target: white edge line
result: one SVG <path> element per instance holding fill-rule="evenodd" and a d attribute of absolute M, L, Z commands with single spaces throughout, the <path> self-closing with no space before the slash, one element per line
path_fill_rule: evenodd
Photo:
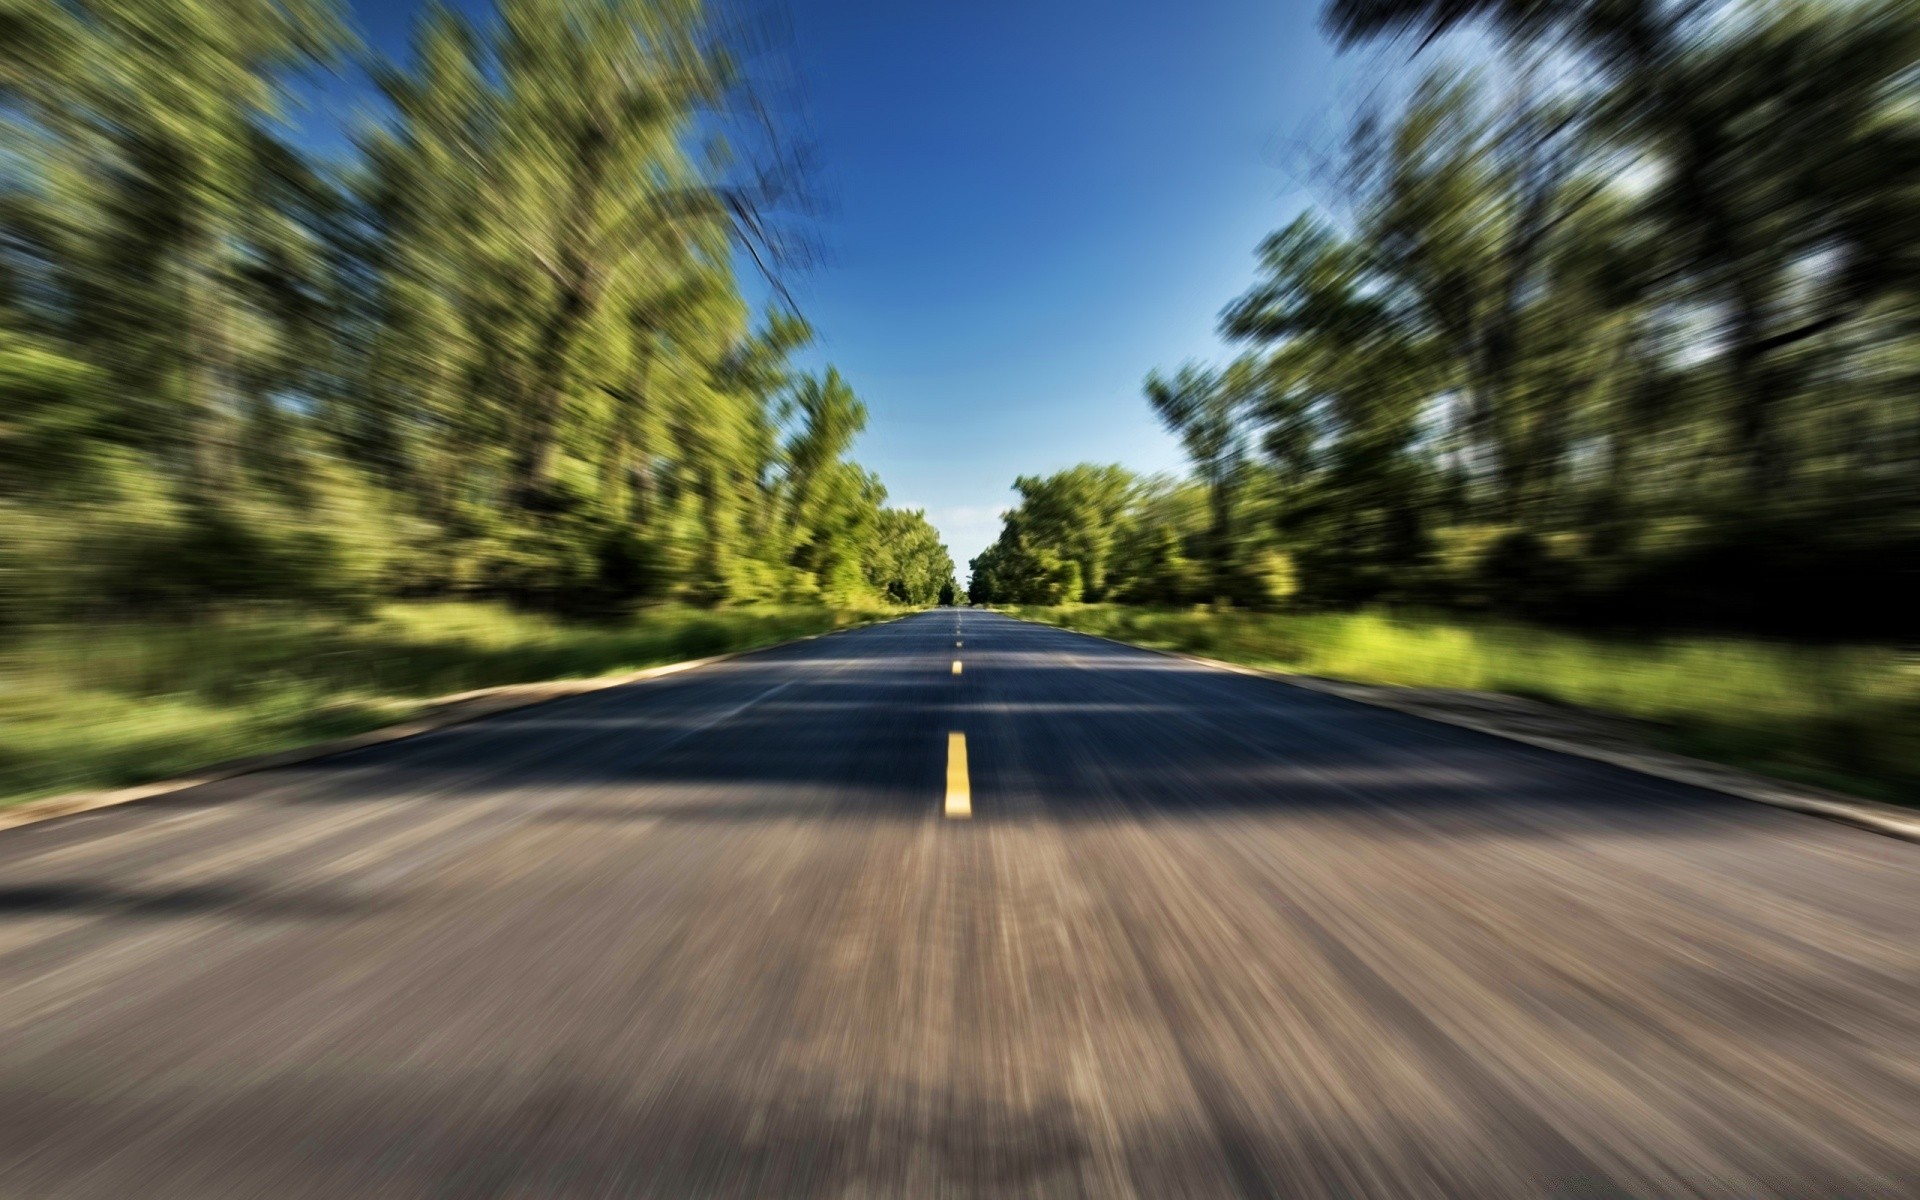
<path fill-rule="evenodd" d="M 880 620 L 697 659 L 653 666 L 622 674 L 574 680 L 553 680 L 504 685 L 421 700 L 423 707 L 449 709 L 359 734 L 211 765 L 192 775 L 112 791 L 65 793 L 0 809 L 0 832 L 180 792 L 205 785 L 402 740 L 522 708 L 662 677 L 816 639 L 873 628 L 918 615 L 920 610 Z"/>
<path fill-rule="evenodd" d="M 1613 751 L 1550 737 L 1514 732 L 1467 717 L 1438 714 L 1395 703 L 1390 698 L 1354 694 L 1346 684 L 1133 643 L 1002 613 L 1007 617 L 1043 628 L 1052 629 L 1307 690 L 1584 759 L 1606 763 L 1655 778 L 1847 824 L 1896 838 L 1920 843 L 1920 820 L 1893 806 L 1838 796 L 1823 796 L 1790 789 L 1791 785 L 1722 765 L 1655 750 L 1636 753 Z M 1391 686 L 1352 682 L 1351 687 L 1383 690 Z"/>

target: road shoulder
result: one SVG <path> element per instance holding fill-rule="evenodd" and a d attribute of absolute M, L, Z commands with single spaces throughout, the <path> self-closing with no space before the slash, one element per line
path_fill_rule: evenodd
<path fill-rule="evenodd" d="M 118 789 L 71 792 L 0 808 L 0 831 L 169 795 L 232 778 L 282 768 L 410 738 L 533 705 L 655 679 L 825 637 L 876 627 L 917 614 L 910 612 L 879 620 L 690 660 L 656 665 L 618 674 L 497 686 L 423 700 L 420 712 L 403 721 L 350 736 L 311 743 L 276 752 L 233 759 L 209 765 L 189 775 Z"/>
<path fill-rule="evenodd" d="M 1366 684 L 1257 667 L 1119 640 L 1043 622 L 1026 621 L 1033 624 L 1312 691 L 1626 769 L 1660 779 L 1844 823 L 1908 841 L 1920 842 L 1920 812 L 1793 783 L 1629 742 L 1609 723 L 1584 721 L 1557 707 L 1519 697 Z"/>

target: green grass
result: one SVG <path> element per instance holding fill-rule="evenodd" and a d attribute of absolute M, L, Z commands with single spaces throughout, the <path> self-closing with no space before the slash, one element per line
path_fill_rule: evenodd
<path fill-rule="evenodd" d="M 579 624 L 472 602 L 410 602 L 387 605 L 370 619 L 349 620 L 267 613 L 233 614 L 192 624 L 125 623 L 8 632 L 0 644 L 0 804 L 71 790 L 124 786 L 178 775 L 221 760 L 278 750 L 403 720 L 429 698 L 496 685 L 593 676 L 779 642 L 877 618 L 886 613 L 814 607 L 753 607 L 729 610 L 652 609 L 620 624 Z"/>
<path fill-rule="evenodd" d="M 1647 641 L 1592 638 L 1513 623 L 1377 613 L 1295 615 L 1091 606 L 1011 609 L 1020 616 L 1139 644 L 1302 673 L 1393 685 L 1499 692 L 1536 698 L 1646 722 L 1650 741 L 1667 749 L 1756 771 L 1886 800 L 1920 804 L 1920 660 L 1888 648 L 1807 646 L 1754 640 L 1693 638 Z"/>

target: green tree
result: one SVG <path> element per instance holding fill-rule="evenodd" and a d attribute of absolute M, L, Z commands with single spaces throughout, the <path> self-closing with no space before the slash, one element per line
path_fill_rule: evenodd
<path fill-rule="evenodd" d="M 736 255 L 779 266 L 771 207 L 790 186 L 776 130 L 760 157 L 732 155 L 723 137 L 741 113 L 763 111 L 743 92 L 717 25 L 681 0 L 503 0 L 471 19 L 439 4 L 422 13 L 406 62 L 371 64 L 388 109 L 356 132 L 356 154 L 336 163 L 306 156 L 280 136 L 291 78 L 337 61 L 351 41 L 328 0 L 79 0 L 0 7 L 0 469 L 0 579 L 9 616 L 251 601 L 352 604 L 400 594 L 502 595 L 562 610 L 610 611 L 639 600 L 936 599 L 952 570 L 928 525 L 884 509 L 885 489 L 849 457 L 866 412 L 836 372 L 806 379 L 789 362 L 811 330 L 784 308 L 754 320 L 733 272 Z"/>
<path fill-rule="evenodd" d="M 1132 503 L 1136 482 L 1131 474 L 1117 465 L 1097 466 L 1082 464 L 1046 477 L 1022 476 L 1013 485 L 1020 496 L 1018 523 L 1025 537 L 1077 565 L 1082 590 L 1070 599 L 1096 601 L 1105 598 L 1117 537 Z"/>
<path fill-rule="evenodd" d="M 1257 284 L 1223 314 L 1222 332 L 1247 348 L 1230 366 L 1149 378 L 1148 400 L 1183 440 L 1211 510 L 1206 536 L 1183 543 L 1207 567 L 1209 595 L 1264 594 L 1264 602 L 1349 605 L 1377 601 L 1489 606 L 1562 619 L 1817 628 L 1836 619 L 1833 589 L 1812 580 L 1848 580 L 1848 622 L 1910 628 L 1911 581 L 1885 567 L 1920 545 L 1920 412 L 1911 403 L 1920 313 L 1914 97 L 1920 10 L 1888 0 L 1719 5 L 1493 0 L 1335 0 L 1327 23 L 1349 45 L 1405 34 L 1415 41 L 1414 79 L 1356 117 L 1333 170 L 1334 204 L 1279 231 L 1262 246 Z M 1124 554 L 1167 562 L 1178 540 L 1136 524 Z M 1168 590 L 1127 586 L 1114 595 L 1165 598 Z"/>

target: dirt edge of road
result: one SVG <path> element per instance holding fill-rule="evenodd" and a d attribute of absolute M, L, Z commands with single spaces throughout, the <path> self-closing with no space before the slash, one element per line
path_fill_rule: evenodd
<path fill-rule="evenodd" d="M 1920 812 L 1783 781 L 1637 744 L 1630 738 L 1631 722 L 1506 694 L 1374 685 L 1252 666 L 1070 630 L 1066 631 L 1214 668 L 1273 681 L 1635 771 L 1653 777 L 1843 823 L 1912 842 L 1920 842 Z M 1045 628 L 1061 628 L 1041 622 L 1027 622 Z"/>
<path fill-rule="evenodd" d="M 315 742 L 286 750 L 214 763 L 190 775 L 120 789 L 71 792 L 0 808 L 0 831 L 177 793 L 196 787 L 398 741 L 521 708 L 662 677 L 824 637 L 877 627 L 916 614 L 905 613 L 880 620 L 710 656 L 648 667 L 615 675 L 503 685 L 423 700 L 421 713 L 404 721 L 351 736 Z"/>

